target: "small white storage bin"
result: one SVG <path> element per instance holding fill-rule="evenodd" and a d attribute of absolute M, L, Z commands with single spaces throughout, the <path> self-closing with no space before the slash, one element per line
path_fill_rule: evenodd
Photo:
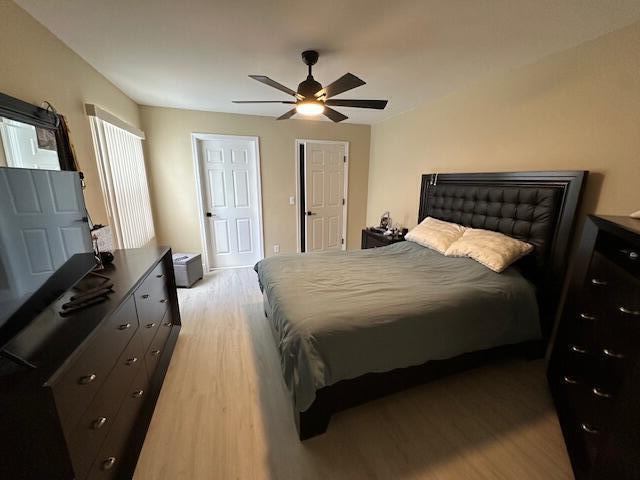
<path fill-rule="evenodd" d="M 201 254 L 187 253 L 175 253 L 172 255 L 176 282 L 176 287 L 186 287 L 188 288 L 203 277 L 203 270 L 201 258 Z"/>

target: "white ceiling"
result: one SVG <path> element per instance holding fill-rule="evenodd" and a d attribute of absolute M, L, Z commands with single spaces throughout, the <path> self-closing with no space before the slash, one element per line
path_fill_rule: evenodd
<path fill-rule="evenodd" d="M 294 89 L 306 77 L 306 68 L 300 59 L 300 51 L 313 48 L 320 51 L 320 59 L 313 74 L 324 86 L 348 71 L 364 79 L 367 84 L 338 98 L 390 99 L 386 111 L 338 108 L 355 123 L 374 123 L 455 91 L 490 74 L 518 67 L 624 26 L 640 19 L 640 1 L 636 0 L 323 0 L 190 0 L 16 0 L 26 10 L 139 104 L 276 116 L 288 110 L 286 105 L 233 105 L 230 100 L 289 100 L 287 96 L 246 76 L 250 74 L 264 74 Z"/>

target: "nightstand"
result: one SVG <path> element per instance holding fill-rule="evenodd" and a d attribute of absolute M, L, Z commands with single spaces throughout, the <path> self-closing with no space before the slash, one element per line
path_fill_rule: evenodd
<path fill-rule="evenodd" d="M 389 236 L 367 229 L 363 229 L 362 232 L 361 248 L 364 249 L 381 247 L 404 241 L 404 235 Z"/>

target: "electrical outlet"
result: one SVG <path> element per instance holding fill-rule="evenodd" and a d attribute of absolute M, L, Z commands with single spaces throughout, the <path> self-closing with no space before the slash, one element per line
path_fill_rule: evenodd
<path fill-rule="evenodd" d="M 274 244 L 273 248 L 273 252 L 276 254 L 278 254 L 280 250 L 280 248 L 279 244 Z"/>

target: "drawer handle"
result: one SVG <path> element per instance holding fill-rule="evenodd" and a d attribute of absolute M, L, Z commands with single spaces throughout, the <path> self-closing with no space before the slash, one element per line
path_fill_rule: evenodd
<path fill-rule="evenodd" d="M 149 323 L 145 325 L 145 328 L 149 328 L 148 329 L 152 328 L 156 326 L 156 323 L 154 322 L 150 323 Z"/>
<path fill-rule="evenodd" d="M 629 259 L 635 261 L 637 261 L 639 258 L 640 260 L 640 255 L 638 252 L 634 251 L 629 251 L 628 254 Z"/>
<path fill-rule="evenodd" d="M 598 318 L 595 316 L 584 313 L 580 313 L 580 318 L 586 320 L 595 320 Z"/>
<path fill-rule="evenodd" d="M 625 358 L 625 355 L 621 353 L 613 351 L 613 350 L 605 348 L 604 350 L 603 348 L 603 353 L 606 357 L 611 358 L 617 359 L 621 359 Z"/>
<path fill-rule="evenodd" d="M 116 461 L 116 457 L 109 457 L 103 461 L 102 466 L 101 465 L 102 470 L 110 470 L 115 465 Z"/>
<path fill-rule="evenodd" d="M 166 303 L 167 301 L 167 299 L 162 299 L 161 298 L 160 303 Z"/>
<path fill-rule="evenodd" d="M 138 390 L 134 392 L 133 392 L 131 396 L 134 398 L 141 398 L 143 396 L 144 392 L 143 390 Z"/>
<path fill-rule="evenodd" d="M 158 274 L 157 273 L 156 278 L 163 278 L 164 276 L 164 274 Z"/>
<path fill-rule="evenodd" d="M 130 328 L 131 326 L 130 322 L 125 324 L 122 324 L 118 326 L 118 330 L 126 330 Z"/>
<path fill-rule="evenodd" d="M 107 418 L 105 417 L 100 417 L 94 421 L 92 425 L 93 430 L 97 430 L 101 428 L 106 424 L 107 420 Z"/>
<path fill-rule="evenodd" d="M 84 376 L 79 379 L 79 384 L 81 385 L 85 385 L 89 384 L 95 380 L 97 378 L 95 374 L 91 374 Z"/>
<path fill-rule="evenodd" d="M 609 283 L 605 280 L 598 279 L 596 278 L 592 278 L 591 283 L 596 286 L 605 286 Z"/>
<path fill-rule="evenodd" d="M 605 392 L 597 386 L 592 389 L 592 393 L 598 397 L 603 398 L 611 398 L 612 396 L 612 394 Z"/>
<path fill-rule="evenodd" d="M 135 364 L 138 360 L 138 358 L 134 356 L 135 357 L 128 358 L 125 363 L 126 363 L 127 367 L 128 366 Z"/>
<path fill-rule="evenodd" d="M 581 429 L 587 433 L 592 434 L 598 434 L 600 433 L 599 430 L 592 426 L 585 423 L 582 423 L 581 425 Z"/>
<path fill-rule="evenodd" d="M 587 349 L 583 347 L 576 345 L 571 345 L 570 347 L 571 351 L 577 353 L 581 354 L 585 354 L 587 353 Z"/>
<path fill-rule="evenodd" d="M 140 298 L 144 299 L 148 299 L 150 295 L 148 294 L 144 294 L 140 296 L 142 297 Z"/>
<path fill-rule="evenodd" d="M 579 382 L 575 377 L 565 376 L 564 375 L 563 380 L 566 384 L 569 384 L 574 385 L 579 383 Z"/>
<path fill-rule="evenodd" d="M 618 307 L 618 309 L 621 313 L 628 314 L 626 315 L 640 316 L 640 311 L 638 310 L 634 310 L 626 308 L 622 306 Z"/>
<path fill-rule="evenodd" d="M 166 327 L 172 327 L 173 323 L 172 325 L 172 322 L 165 322 L 163 325 Z"/>
<path fill-rule="evenodd" d="M 153 349 L 155 350 L 151 350 L 151 352 L 150 352 L 152 356 L 158 356 L 160 354 L 160 350 L 158 349 Z"/>

